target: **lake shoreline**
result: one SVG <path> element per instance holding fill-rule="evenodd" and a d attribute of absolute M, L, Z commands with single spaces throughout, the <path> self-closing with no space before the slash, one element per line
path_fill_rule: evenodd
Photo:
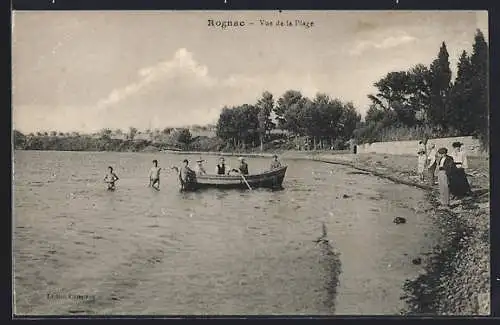
<path fill-rule="evenodd" d="M 490 315 L 490 281 L 489 262 L 490 258 L 489 239 L 489 183 L 487 159 L 483 158 L 472 159 L 468 173 L 473 173 L 469 179 L 473 188 L 477 188 L 475 197 L 461 200 L 449 210 L 439 210 L 437 200 L 437 188 L 422 183 L 416 180 L 416 158 L 404 156 L 376 154 L 361 154 L 333 157 L 333 155 L 319 156 L 312 160 L 333 164 L 340 164 L 371 173 L 375 176 L 385 178 L 397 183 L 421 188 L 428 192 L 427 201 L 434 207 L 430 212 L 430 217 L 436 229 L 441 233 L 439 243 L 433 249 L 425 266 L 425 271 L 415 279 L 408 279 L 404 286 L 408 308 L 401 313 L 409 315 Z"/>

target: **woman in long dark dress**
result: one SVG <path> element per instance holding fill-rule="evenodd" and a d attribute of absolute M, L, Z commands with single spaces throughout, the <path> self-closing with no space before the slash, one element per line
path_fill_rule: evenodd
<path fill-rule="evenodd" d="M 467 160 L 465 154 L 461 149 L 462 143 L 458 142 L 455 142 L 452 144 L 453 148 L 453 152 L 451 156 L 453 159 L 456 168 L 452 170 L 449 177 L 450 187 L 450 192 L 455 198 L 459 199 L 472 194 L 470 186 L 465 173 L 465 169 L 467 166 Z"/>

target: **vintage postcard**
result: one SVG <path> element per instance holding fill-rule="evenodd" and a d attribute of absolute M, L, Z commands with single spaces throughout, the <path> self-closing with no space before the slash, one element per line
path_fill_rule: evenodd
<path fill-rule="evenodd" d="M 86 315 L 484 315 L 490 314 L 488 12 L 482 11 L 12 11 L 13 242 L 13 312 L 15 316 Z"/>

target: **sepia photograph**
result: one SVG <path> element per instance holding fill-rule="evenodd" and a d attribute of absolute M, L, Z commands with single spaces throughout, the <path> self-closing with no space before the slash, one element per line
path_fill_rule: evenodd
<path fill-rule="evenodd" d="M 111 11 L 12 11 L 12 316 L 180 316 L 184 315 L 377 316 L 490 316 L 489 36 L 487 11 L 286 11 L 169 11 L 163 10 Z"/>

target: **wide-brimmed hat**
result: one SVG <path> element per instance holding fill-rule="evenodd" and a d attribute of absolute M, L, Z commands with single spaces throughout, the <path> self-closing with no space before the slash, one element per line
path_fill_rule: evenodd
<path fill-rule="evenodd" d="M 188 159 L 184 159 L 183 161 L 184 163 L 188 163 Z"/>
<path fill-rule="evenodd" d="M 244 159 L 244 157 L 238 157 L 239 162 L 240 161 L 243 161 Z"/>
<path fill-rule="evenodd" d="M 201 158 L 200 158 L 197 160 L 195 161 L 199 163 L 201 162 L 205 162 L 205 160 Z"/>
<path fill-rule="evenodd" d="M 447 148 L 443 148 L 445 147 L 438 149 L 438 153 L 441 154 L 447 154 L 448 151 Z"/>
<path fill-rule="evenodd" d="M 272 154 L 274 155 L 271 157 L 276 158 L 278 157 L 277 154 Z"/>
<path fill-rule="evenodd" d="M 461 147 L 461 146 L 464 144 L 458 141 L 452 143 L 452 147 L 457 148 Z"/>

